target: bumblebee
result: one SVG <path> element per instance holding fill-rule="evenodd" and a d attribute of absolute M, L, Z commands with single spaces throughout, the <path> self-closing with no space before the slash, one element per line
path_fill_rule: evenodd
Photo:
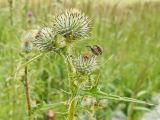
<path fill-rule="evenodd" d="M 91 58 L 92 56 L 93 58 L 93 53 L 91 51 L 87 51 L 82 53 L 81 54 L 85 61 L 86 60 L 87 60 Z"/>
<path fill-rule="evenodd" d="M 102 51 L 103 52 L 101 47 L 99 45 L 96 45 L 92 46 L 87 46 L 85 47 L 89 47 L 91 51 L 86 51 L 81 53 L 81 56 L 85 59 L 83 60 L 87 60 L 95 56 L 97 56 L 102 55 Z"/>
<path fill-rule="evenodd" d="M 99 45 L 95 45 L 91 46 L 86 46 L 89 47 L 92 53 L 97 56 L 100 55 L 102 55 L 103 50 L 102 49 Z"/>

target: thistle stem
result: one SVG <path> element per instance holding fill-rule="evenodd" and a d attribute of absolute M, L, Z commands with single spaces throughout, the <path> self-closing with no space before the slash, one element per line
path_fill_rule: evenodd
<path fill-rule="evenodd" d="M 28 115 L 28 120 L 32 120 L 31 109 L 30 96 L 30 89 L 28 77 L 28 66 L 26 65 L 24 69 L 25 69 L 24 74 L 25 90 L 26 98 L 27 107 Z M 28 60 L 29 59 L 26 59 L 26 63 Z"/>
<path fill-rule="evenodd" d="M 69 111 L 68 115 L 67 120 L 74 120 L 74 116 L 75 112 L 76 103 L 74 99 L 75 98 L 71 98 L 69 106 L 69 110 L 68 113 Z"/>
<path fill-rule="evenodd" d="M 73 78 L 74 74 L 74 71 L 72 63 L 71 54 L 72 56 L 72 46 L 69 45 L 67 49 L 67 53 L 65 54 L 67 54 L 67 58 L 66 62 L 68 70 L 69 85 L 69 87 L 71 94 L 69 102 L 69 107 L 67 120 L 74 120 L 74 117 L 76 105 L 76 101 L 75 100 L 76 96 L 75 92 L 76 90 L 75 91 L 76 88 L 74 86 L 74 78 L 73 80 L 74 76 Z"/>

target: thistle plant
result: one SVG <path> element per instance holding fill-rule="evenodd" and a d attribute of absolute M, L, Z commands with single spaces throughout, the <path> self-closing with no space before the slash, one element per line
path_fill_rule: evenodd
<path fill-rule="evenodd" d="M 28 117 L 29 120 L 32 120 L 31 108 L 31 104 L 30 91 L 30 86 L 28 76 L 28 67 L 26 64 L 24 67 L 24 83 L 25 89 L 26 101 L 27 105 Z M 27 34 L 26 32 L 22 38 L 21 48 L 23 53 L 24 53 L 24 56 L 25 62 L 28 62 L 28 55 L 32 50 L 33 45 L 31 41 L 31 33 L 28 32 Z"/>
<path fill-rule="evenodd" d="M 89 60 L 85 61 L 81 55 L 77 58 L 75 60 L 75 56 L 73 54 L 74 43 L 80 39 L 88 35 L 90 31 L 90 20 L 82 13 L 78 10 L 74 9 L 70 9 L 62 12 L 56 15 L 53 20 L 53 26 L 51 27 L 47 27 L 40 29 L 33 42 L 35 46 L 36 47 L 41 51 L 48 51 L 46 52 L 54 51 L 62 56 L 67 67 L 68 71 L 69 85 L 70 93 L 69 106 L 67 119 L 69 120 L 73 120 L 74 118 L 76 108 L 77 104 L 77 96 L 78 90 L 74 83 L 74 79 L 76 76 L 76 72 L 80 72 L 83 73 L 87 72 L 91 72 L 97 68 L 96 63 L 96 58 L 94 57 Z"/>
<path fill-rule="evenodd" d="M 61 35 L 66 39 L 64 39 L 66 44 L 65 49 L 66 50 L 64 54 L 65 58 L 66 58 L 65 61 L 66 64 L 68 69 L 69 87 L 71 95 L 69 101 L 68 117 L 67 118 L 68 120 L 72 120 L 74 119 L 75 111 L 77 103 L 77 88 L 74 84 L 74 80 L 73 78 L 75 77 L 75 73 L 77 70 L 73 63 L 72 55 L 73 57 L 73 48 L 74 42 L 81 38 L 82 38 L 88 35 L 90 31 L 90 21 L 84 14 L 79 11 L 75 9 L 70 9 L 72 10 L 67 10 L 63 12 L 56 16 L 55 17 L 53 21 L 53 27 L 57 34 Z"/>
<path fill-rule="evenodd" d="M 102 53 L 102 49 L 97 45 L 92 46 L 94 47 L 88 46 L 90 49 L 87 54 L 83 54 L 81 53 L 77 55 L 73 52 L 76 44 L 76 42 L 81 42 L 79 41 L 84 39 L 83 38 L 88 36 L 90 35 L 91 25 L 91 21 L 85 15 L 85 14 L 76 9 L 72 9 L 68 10 L 65 10 L 54 16 L 52 25 L 44 27 L 38 30 L 38 32 L 32 42 L 34 46 L 35 47 L 44 54 L 48 52 L 51 52 L 56 53 L 61 56 L 65 63 L 68 71 L 69 93 L 68 107 L 67 114 L 67 120 L 74 120 L 74 119 L 77 115 L 76 110 L 77 112 L 77 107 L 81 106 L 79 104 L 84 97 L 87 96 L 95 96 L 99 98 L 104 100 L 98 103 L 103 105 L 100 106 L 105 106 L 105 102 L 104 104 L 105 99 L 117 100 L 121 101 L 134 102 L 144 104 L 148 104 L 146 102 L 130 98 L 117 96 L 117 95 L 108 94 L 102 91 L 98 87 L 99 77 L 100 68 L 105 64 L 99 64 L 97 59 Z M 91 81 L 93 81 L 90 85 L 86 87 L 86 84 Z M 40 56 L 38 56 L 27 62 L 28 63 L 39 57 Z M 30 47 L 28 46 L 26 51 L 30 51 Z M 99 71 L 99 72 L 95 73 L 95 71 Z M 94 116 L 93 114 L 92 117 Z"/>
<path fill-rule="evenodd" d="M 33 16 L 33 12 L 32 11 L 28 11 L 27 14 L 28 20 L 28 24 L 31 24 L 32 22 Z"/>

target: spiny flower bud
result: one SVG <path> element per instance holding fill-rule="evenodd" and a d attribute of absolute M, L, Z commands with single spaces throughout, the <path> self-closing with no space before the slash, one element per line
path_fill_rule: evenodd
<path fill-rule="evenodd" d="M 22 37 L 21 49 L 25 52 L 28 53 L 32 51 L 33 45 L 31 41 L 34 39 L 34 33 L 36 33 L 36 30 L 32 30 L 30 31 L 25 33 Z"/>
<path fill-rule="evenodd" d="M 99 106 L 104 107 L 106 107 L 108 105 L 108 101 L 105 99 L 101 99 L 99 102 Z"/>
<path fill-rule="evenodd" d="M 73 65 L 76 70 L 77 71 L 84 74 L 86 73 L 90 73 L 93 72 L 98 69 L 98 65 L 96 59 L 96 57 L 95 56 L 89 57 L 91 58 L 86 59 L 81 55 L 77 58 L 73 58 L 72 63 L 73 61 Z"/>
<path fill-rule="evenodd" d="M 47 120 L 55 120 L 55 112 L 53 110 L 49 109 L 46 114 L 46 116 Z"/>
<path fill-rule="evenodd" d="M 89 96 L 85 96 L 82 100 L 81 102 L 81 106 L 84 107 L 91 107 L 91 105 L 93 105 L 96 101 L 97 100 L 93 97 Z"/>
<path fill-rule="evenodd" d="M 55 43 L 55 33 L 52 28 L 45 27 L 41 29 L 40 29 L 35 37 L 35 38 L 33 42 L 34 44 L 39 50 L 44 51 L 50 51 L 55 49 L 54 45 Z"/>
<path fill-rule="evenodd" d="M 59 15 L 55 16 L 53 23 L 53 27 L 55 31 L 66 38 L 68 39 L 66 40 L 73 40 L 83 37 L 87 36 L 90 30 L 90 21 L 84 14 L 79 11 L 75 9 L 70 9 L 72 10 L 67 10 L 63 12 L 62 11 Z"/>
<path fill-rule="evenodd" d="M 31 42 L 32 41 L 26 40 L 22 42 L 21 47 L 24 52 L 28 53 L 32 51 L 33 46 Z"/>

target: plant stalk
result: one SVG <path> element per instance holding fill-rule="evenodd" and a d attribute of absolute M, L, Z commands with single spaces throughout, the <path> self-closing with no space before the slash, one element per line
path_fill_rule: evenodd
<path fill-rule="evenodd" d="M 32 120 L 31 108 L 31 104 L 30 99 L 31 101 L 30 96 L 30 86 L 28 78 L 28 66 L 26 65 L 24 69 L 25 69 L 24 74 L 25 90 L 26 98 L 27 107 L 28 115 L 28 120 Z M 26 59 L 26 63 L 28 60 L 29 59 Z"/>
<path fill-rule="evenodd" d="M 76 94 L 75 93 L 76 89 L 75 91 L 76 88 L 74 86 L 74 78 L 73 80 L 74 76 L 73 78 L 74 74 L 74 71 L 72 63 L 72 57 L 71 59 L 72 53 L 72 47 L 70 44 L 67 49 L 67 54 L 66 52 L 67 56 L 66 54 L 67 58 L 66 62 L 68 71 L 69 84 L 69 87 L 71 94 L 69 102 L 69 107 L 67 120 L 74 120 L 74 117 L 76 105 L 76 100 L 75 102 Z"/>

